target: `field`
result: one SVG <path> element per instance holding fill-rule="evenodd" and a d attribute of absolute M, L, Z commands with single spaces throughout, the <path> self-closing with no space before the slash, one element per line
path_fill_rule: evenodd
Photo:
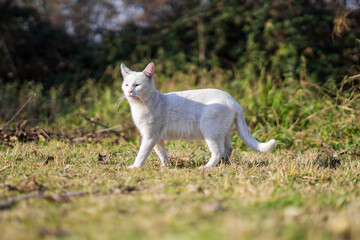
<path fill-rule="evenodd" d="M 204 165 L 209 154 L 204 143 L 183 143 L 169 142 L 167 146 L 171 160 L 171 167 L 161 167 L 155 154 L 151 155 L 145 167 L 141 169 L 130 170 L 125 167 L 131 164 L 136 154 L 136 147 L 124 142 L 120 144 L 105 143 L 101 144 L 71 144 L 61 141 L 52 141 L 45 143 L 15 143 L 12 149 L 1 147 L 1 168 L 11 166 L 1 172 L 0 193 L 2 200 L 34 194 L 36 198 L 24 199 L 0 211 L 0 239 L 50 239 L 60 237 L 64 239 L 358 239 L 360 235 L 360 170 L 359 157 L 356 152 L 336 153 L 318 153 L 314 151 L 295 153 L 282 149 L 276 149 L 274 153 L 264 154 L 235 150 L 230 165 L 224 165 L 208 170 L 201 170 L 196 167 Z M 98 163 L 98 154 L 112 155 L 107 163 Z"/>

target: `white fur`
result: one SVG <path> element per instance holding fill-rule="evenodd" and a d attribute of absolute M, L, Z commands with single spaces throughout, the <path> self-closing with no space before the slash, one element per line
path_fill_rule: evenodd
<path fill-rule="evenodd" d="M 211 158 L 205 167 L 213 167 L 217 165 L 221 159 L 227 162 L 231 155 L 233 149 L 231 143 L 231 128 L 235 122 L 238 133 L 247 146 L 256 151 L 261 152 L 267 152 L 273 150 L 276 141 L 272 139 L 266 143 L 260 143 L 252 136 L 248 129 L 245 121 L 243 109 L 230 95 L 223 91 L 215 89 L 208 89 L 192 90 L 162 94 L 154 88 L 154 75 L 155 65 L 151 63 L 141 72 L 136 72 L 132 71 L 122 64 L 121 69 L 124 80 L 122 88 L 131 108 L 133 119 L 142 136 L 142 140 L 139 152 L 134 163 L 130 168 L 143 166 L 146 159 L 154 148 L 164 166 L 169 162 L 164 144 L 164 139 L 205 139 L 211 153 Z"/>

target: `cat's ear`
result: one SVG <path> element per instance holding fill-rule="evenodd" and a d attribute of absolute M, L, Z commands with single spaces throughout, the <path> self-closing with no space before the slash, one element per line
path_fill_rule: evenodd
<path fill-rule="evenodd" d="M 121 70 L 123 78 L 124 78 L 132 72 L 134 71 L 131 70 L 122 63 L 121 64 Z"/>
<path fill-rule="evenodd" d="M 149 63 L 145 69 L 144 68 L 143 73 L 151 79 L 154 77 L 155 68 L 155 64 L 152 62 L 150 63 Z"/>

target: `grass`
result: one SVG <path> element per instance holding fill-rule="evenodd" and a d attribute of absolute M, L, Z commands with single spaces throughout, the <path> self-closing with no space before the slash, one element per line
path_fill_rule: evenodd
<path fill-rule="evenodd" d="M 206 171 L 196 168 L 206 163 L 209 154 L 204 143 L 190 143 L 168 142 L 167 146 L 172 165 L 166 168 L 161 167 L 155 154 L 151 155 L 143 169 L 130 170 L 125 168 L 132 163 L 136 154 L 136 147 L 122 141 L 119 145 L 106 142 L 99 144 L 72 144 L 60 141 L 35 143 L 15 143 L 13 148 L 1 147 L 0 156 L 0 169 L 6 166 L 12 166 L 0 174 L 0 195 L 2 200 L 39 191 L 48 194 L 100 190 L 93 194 L 67 199 L 37 198 L 21 201 L 12 208 L 0 211 L 0 239 L 50 239 L 60 237 L 64 239 L 347 239 L 359 237 L 360 209 L 360 157 L 350 153 L 339 156 L 341 165 L 336 168 L 324 167 L 315 160 L 318 153 L 314 150 L 296 153 L 279 148 L 269 154 L 260 154 L 248 151 L 243 152 L 235 151 L 230 165 L 225 165 Z M 99 154 L 111 154 L 111 161 L 105 164 L 98 164 L 97 159 Z M 54 158 L 44 165 L 49 156 Z M 34 188 L 34 180 L 40 188 Z"/>

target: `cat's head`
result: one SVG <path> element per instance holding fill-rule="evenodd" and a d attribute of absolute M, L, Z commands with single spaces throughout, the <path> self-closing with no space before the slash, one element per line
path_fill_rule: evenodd
<path fill-rule="evenodd" d="M 122 89 L 125 95 L 128 100 L 144 100 L 154 89 L 154 76 L 155 66 L 153 62 L 150 62 L 147 66 L 142 72 L 136 72 L 131 70 L 123 64 L 121 64 L 121 69 L 122 75 L 124 80 L 122 85 Z"/>

